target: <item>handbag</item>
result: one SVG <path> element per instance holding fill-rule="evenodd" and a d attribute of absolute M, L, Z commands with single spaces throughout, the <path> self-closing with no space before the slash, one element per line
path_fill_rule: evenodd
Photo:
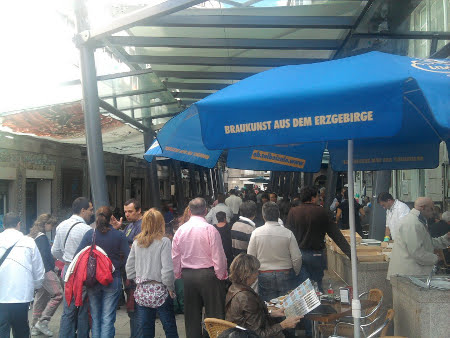
<path fill-rule="evenodd" d="M 91 288 L 95 286 L 98 282 L 96 278 L 96 274 L 97 260 L 93 250 L 95 247 L 95 243 L 96 231 L 94 228 L 92 242 L 91 246 L 89 250 L 89 255 L 87 265 L 87 270 L 86 279 L 84 284 L 88 287 Z"/>

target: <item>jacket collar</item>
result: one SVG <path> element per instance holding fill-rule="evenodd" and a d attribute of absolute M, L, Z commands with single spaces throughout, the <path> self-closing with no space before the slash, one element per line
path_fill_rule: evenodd
<path fill-rule="evenodd" d="M 419 221 L 425 226 L 427 227 L 428 226 L 428 222 L 426 218 L 426 217 L 423 216 L 420 211 L 414 208 L 409 212 L 411 213 L 416 216 L 417 216 Z"/>

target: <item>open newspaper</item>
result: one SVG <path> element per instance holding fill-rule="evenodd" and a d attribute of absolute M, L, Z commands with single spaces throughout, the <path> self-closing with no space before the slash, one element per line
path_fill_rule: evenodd
<path fill-rule="evenodd" d="M 286 317 L 295 316 L 303 316 L 320 305 L 320 300 L 315 291 L 311 281 L 308 279 L 300 285 L 285 297 L 282 304 Z"/>

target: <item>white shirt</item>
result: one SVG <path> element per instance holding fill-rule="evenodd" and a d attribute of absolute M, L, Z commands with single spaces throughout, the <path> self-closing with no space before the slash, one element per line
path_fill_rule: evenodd
<path fill-rule="evenodd" d="M 86 224 L 85 220 L 81 217 L 77 215 L 72 215 L 70 218 L 62 222 L 57 226 L 55 239 L 51 251 L 52 255 L 59 260 L 68 263 L 72 261 L 76 251 L 85 233 L 92 229 L 89 225 Z M 75 225 L 70 232 L 66 243 L 64 248 L 64 242 L 67 234 L 70 229 L 75 222 L 81 222 Z"/>
<path fill-rule="evenodd" d="M 229 207 L 230 207 L 233 213 L 233 214 L 237 215 L 239 212 L 240 207 L 242 204 L 243 203 L 241 198 L 237 196 L 232 194 L 232 195 L 228 197 L 225 201 L 225 204 Z"/>
<path fill-rule="evenodd" d="M 233 216 L 233 212 L 232 212 L 230 207 L 229 207 L 223 203 L 219 203 L 214 207 L 212 208 L 205 218 L 207 222 L 213 225 L 218 223 L 216 216 L 216 213 L 221 211 L 226 213 L 226 218 L 227 222 L 231 222 L 230 221 Z"/>
<path fill-rule="evenodd" d="M 399 220 L 410 212 L 410 210 L 408 206 L 404 203 L 396 199 L 394 203 L 390 209 L 386 210 L 386 225 L 390 230 L 391 236 L 394 241 L 398 233 L 399 221 Z"/>
<path fill-rule="evenodd" d="M 0 257 L 3 257 L 7 249 L 16 244 L 0 267 L 0 303 L 27 303 L 32 301 L 34 297 L 34 290 L 41 288 L 44 279 L 45 269 L 39 250 L 31 237 L 24 236 L 23 233 L 15 229 L 7 229 L 0 234 Z"/>
<path fill-rule="evenodd" d="M 256 257 L 261 263 L 259 270 L 261 271 L 274 270 L 280 270 L 293 268 L 296 275 L 300 272 L 302 261 L 301 253 L 294 235 L 290 230 L 280 226 L 278 222 L 272 222 L 268 221 L 262 226 L 256 229 L 252 232 L 247 250 L 247 253 Z"/>

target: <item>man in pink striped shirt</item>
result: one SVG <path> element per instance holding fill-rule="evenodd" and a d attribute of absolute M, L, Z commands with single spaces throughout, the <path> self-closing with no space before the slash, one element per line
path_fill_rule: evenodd
<path fill-rule="evenodd" d="M 227 262 L 219 232 L 211 225 L 206 222 L 205 217 L 207 212 L 205 199 L 201 198 L 195 198 L 189 204 L 191 219 L 179 227 L 173 239 L 172 248 L 172 255 L 175 278 L 184 280 L 185 324 L 187 338 L 197 338 L 202 337 L 202 307 L 205 306 L 205 317 L 224 319 L 225 295 L 225 286 L 223 280 L 228 279 Z"/>

